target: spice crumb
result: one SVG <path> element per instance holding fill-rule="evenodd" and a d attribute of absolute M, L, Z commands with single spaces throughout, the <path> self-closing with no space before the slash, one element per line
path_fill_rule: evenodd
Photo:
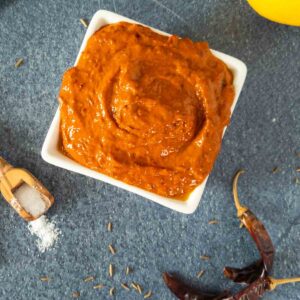
<path fill-rule="evenodd" d="M 113 265 L 111 264 L 109 264 L 109 276 L 112 277 L 113 277 Z"/>
<path fill-rule="evenodd" d="M 76 291 L 72 293 L 72 297 L 75 298 L 79 298 L 80 296 L 80 292 L 78 291 Z"/>
<path fill-rule="evenodd" d="M 220 222 L 217 220 L 211 220 L 207 223 L 210 225 L 213 224 L 217 224 Z"/>
<path fill-rule="evenodd" d="M 23 58 L 19 58 L 19 60 L 18 58 L 15 64 L 16 69 L 17 68 L 21 66 L 24 62 L 24 59 Z"/>
<path fill-rule="evenodd" d="M 272 170 L 273 175 L 274 174 L 279 172 L 281 170 L 277 167 L 274 167 Z"/>
<path fill-rule="evenodd" d="M 201 258 L 199 259 L 204 260 L 208 260 L 212 257 L 205 255 L 199 257 Z"/>
<path fill-rule="evenodd" d="M 116 251 L 110 243 L 108 247 L 109 250 L 113 255 L 116 254 Z"/>
<path fill-rule="evenodd" d="M 296 172 L 300 172 L 300 167 L 296 169 Z"/>
<path fill-rule="evenodd" d="M 86 20 L 82 18 L 81 17 L 80 21 L 82 25 L 86 28 L 88 27 L 88 24 Z"/>
<path fill-rule="evenodd" d="M 243 228 L 244 226 L 244 225 L 241 221 L 239 227 L 239 228 Z"/>
<path fill-rule="evenodd" d="M 49 277 L 47 276 L 42 276 L 44 277 L 40 277 L 40 280 L 43 282 L 48 282 L 49 281 Z"/>
<path fill-rule="evenodd" d="M 89 276 L 85 278 L 84 281 L 85 282 L 89 282 L 95 280 L 95 277 L 93 276 Z"/>
<path fill-rule="evenodd" d="M 115 289 L 113 286 L 109 291 L 109 295 L 112 296 L 114 295 Z"/>
<path fill-rule="evenodd" d="M 126 267 L 126 271 L 125 272 L 127 276 L 131 271 L 130 267 Z"/>
<path fill-rule="evenodd" d="M 110 221 L 107 226 L 107 229 L 110 233 L 112 230 L 112 224 Z"/>
<path fill-rule="evenodd" d="M 295 179 L 295 183 L 296 185 L 300 185 L 300 178 L 296 177 Z"/>
<path fill-rule="evenodd" d="M 128 284 L 122 283 L 121 282 L 121 287 L 126 290 L 128 291 L 131 289 L 126 285 Z"/>
<path fill-rule="evenodd" d="M 101 289 L 105 286 L 103 284 L 99 284 L 92 287 L 95 289 Z"/>
<path fill-rule="evenodd" d="M 203 270 L 199 271 L 197 274 L 197 278 L 199 278 L 203 276 L 205 271 Z"/>
<path fill-rule="evenodd" d="M 144 296 L 144 299 L 150 298 L 152 295 L 152 293 L 150 289 Z"/>

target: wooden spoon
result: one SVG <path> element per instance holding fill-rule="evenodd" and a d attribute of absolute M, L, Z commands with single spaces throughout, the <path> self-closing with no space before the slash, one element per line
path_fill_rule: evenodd
<path fill-rule="evenodd" d="M 7 162 L 0 156 L 0 191 L 5 199 L 18 213 L 21 217 L 27 221 L 31 221 L 36 219 L 47 212 L 54 202 L 54 198 L 46 188 L 42 184 L 39 180 L 34 177 L 31 173 L 24 169 L 19 168 L 15 168 Z M 45 206 L 45 210 L 37 215 L 33 215 L 25 209 L 14 195 L 14 191 L 19 188 L 22 184 L 26 184 L 37 191 L 40 195 L 41 200 L 44 201 Z"/>

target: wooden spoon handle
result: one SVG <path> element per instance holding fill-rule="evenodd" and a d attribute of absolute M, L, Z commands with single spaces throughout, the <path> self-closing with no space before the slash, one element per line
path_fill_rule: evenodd
<path fill-rule="evenodd" d="M 12 168 L 12 164 L 11 166 L 4 158 L 0 156 L 0 181 L 2 176 L 3 178 L 3 176 L 6 172 Z"/>

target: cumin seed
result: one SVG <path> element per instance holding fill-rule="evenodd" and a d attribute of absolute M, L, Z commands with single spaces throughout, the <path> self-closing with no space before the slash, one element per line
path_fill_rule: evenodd
<path fill-rule="evenodd" d="M 86 28 L 88 27 L 88 24 L 86 20 L 82 18 L 81 17 L 80 21 L 82 25 Z"/>
<path fill-rule="evenodd" d="M 109 276 L 112 277 L 113 277 L 113 270 L 114 272 L 113 265 L 111 264 L 109 264 Z"/>
<path fill-rule="evenodd" d="M 19 58 L 19 60 L 18 58 L 15 64 L 16 69 L 17 68 L 21 66 L 24 62 L 24 59 L 23 58 Z"/>
<path fill-rule="evenodd" d="M 201 256 L 200 257 L 201 260 L 205 260 L 206 261 L 210 259 L 212 257 L 205 255 Z"/>
<path fill-rule="evenodd" d="M 109 291 L 109 295 L 112 296 L 114 295 L 115 289 L 113 286 Z"/>
<path fill-rule="evenodd" d="M 121 287 L 126 290 L 129 291 L 130 291 L 130 288 L 126 285 L 128 284 L 121 283 Z"/>
<path fill-rule="evenodd" d="M 136 284 L 138 292 L 141 294 L 142 294 L 142 289 L 140 285 L 138 284 Z"/>
<path fill-rule="evenodd" d="M 112 230 L 112 224 L 110 221 L 107 226 L 107 229 L 110 233 Z"/>
<path fill-rule="evenodd" d="M 150 289 L 144 296 L 144 299 L 150 298 L 152 295 L 152 293 Z"/>
<path fill-rule="evenodd" d="M 40 277 L 40 280 L 43 282 L 48 282 L 49 281 L 49 277 L 47 276 L 44 276 Z"/>
<path fill-rule="evenodd" d="M 99 284 L 92 287 L 95 289 L 101 289 L 105 286 L 103 284 Z"/>
<path fill-rule="evenodd" d="M 211 220 L 207 223 L 210 225 L 214 224 L 218 224 L 220 222 L 217 220 Z"/>
<path fill-rule="evenodd" d="M 75 291 L 72 293 L 72 297 L 75 298 L 79 298 L 80 296 L 80 292 L 79 291 Z"/>
<path fill-rule="evenodd" d="M 110 243 L 108 247 L 109 249 L 109 250 L 113 255 L 116 254 L 116 251 Z"/>
<path fill-rule="evenodd" d="M 127 276 L 131 271 L 130 267 L 127 266 L 126 269 L 125 273 L 126 273 Z"/>
<path fill-rule="evenodd" d="M 197 278 L 199 278 L 203 276 L 205 272 L 206 271 L 202 270 L 197 273 Z"/>
<path fill-rule="evenodd" d="M 89 276 L 85 278 L 84 281 L 85 282 L 89 282 L 95 280 L 95 277 L 93 276 Z"/>

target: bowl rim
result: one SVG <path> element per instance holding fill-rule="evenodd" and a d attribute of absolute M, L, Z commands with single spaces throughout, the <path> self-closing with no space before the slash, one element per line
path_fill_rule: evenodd
<path fill-rule="evenodd" d="M 81 174 L 110 184 L 131 192 L 169 208 L 182 213 L 189 214 L 193 213 L 197 208 L 202 197 L 209 174 L 201 184 L 194 189 L 185 201 L 164 197 L 135 186 L 123 182 L 114 178 L 87 168 L 72 160 L 68 157 L 62 154 L 57 148 L 59 136 L 60 112 L 60 107 L 58 107 L 50 126 L 42 147 L 41 155 L 44 161 L 61 168 Z M 143 25 L 158 33 L 169 36 L 170 34 L 146 25 L 118 14 L 104 10 L 98 10 L 91 19 L 82 43 L 74 65 L 76 65 L 80 57 L 86 46 L 89 37 L 102 27 L 106 25 L 122 21 Z M 235 90 L 235 97 L 231 109 L 231 118 L 244 83 L 247 72 L 247 67 L 241 60 L 218 51 L 211 49 L 212 53 L 226 63 L 233 74 L 234 79 L 233 83 Z M 223 136 L 226 128 L 225 126 Z"/>

